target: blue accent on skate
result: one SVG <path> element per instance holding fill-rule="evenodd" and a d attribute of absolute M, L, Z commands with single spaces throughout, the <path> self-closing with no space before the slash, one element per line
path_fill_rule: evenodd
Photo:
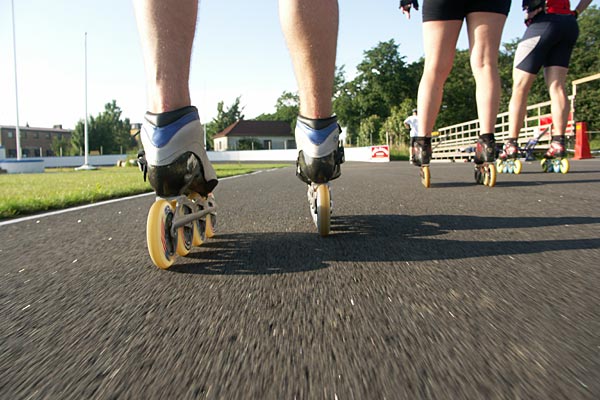
<path fill-rule="evenodd" d="M 182 117 L 178 120 L 168 125 L 161 127 L 153 127 L 154 130 L 151 138 L 152 142 L 156 147 L 160 148 L 166 145 L 174 136 L 179 130 L 189 123 L 195 120 L 199 120 L 199 116 L 197 112 L 190 112 L 190 113 Z"/>
<path fill-rule="evenodd" d="M 329 126 L 319 130 L 316 130 L 299 121 L 297 121 L 296 129 L 300 129 L 301 132 L 306 135 L 313 144 L 318 145 L 322 144 L 330 135 L 334 131 L 337 129 L 338 124 L 335 122 L 330 125 Z"/>

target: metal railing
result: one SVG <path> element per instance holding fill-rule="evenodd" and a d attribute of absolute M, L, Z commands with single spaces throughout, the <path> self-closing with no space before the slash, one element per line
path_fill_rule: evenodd
<path fill-rule="evenodd" d="M 468 160 L 473 157 L 476 141 L 479 135 L 479 120 L 473 120 L 438 129 L 438 134 L 432 137 L 433 160 Z M 519 134 L 518 141 L 520 147 L 524 147 L 530 139 L 538 136 L 542 131 L 547 130 L 539 138 L 536 148 L 542 150 L 549 146 L 552 133 L 550 107 L 550 101 L 540 103 L 528 106 L 524 125 Z M 497 144 L 505 142 L 509 134 L 509 112 L 498 114 L 495 126 L 495 136 Z M 574 120 L 570 113 L 565 136 L 569 138 L 574 135 Z"/>

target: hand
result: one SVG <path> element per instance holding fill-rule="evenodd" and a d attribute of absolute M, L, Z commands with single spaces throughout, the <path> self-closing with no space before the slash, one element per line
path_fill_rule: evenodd
<path fill-rule="evenodd" d="M 419 7 L 418 0 L 400 0 L 400 10 L 401 8 L 403 14 L 406 14 L 408 20 L 409 18 L 410 20 L 410 14 L 411 8 L 415 7 L 413 8 L 418 11 Z"/>
<path fill-rule="evenodd" d="M 526 15 L 525 18 L 526 20 L 530 20 L 534 18 L 534 17 L 542 12 L 543 12 L 543 7 L 541 7 L 531 11 L 526 11 Z"/>

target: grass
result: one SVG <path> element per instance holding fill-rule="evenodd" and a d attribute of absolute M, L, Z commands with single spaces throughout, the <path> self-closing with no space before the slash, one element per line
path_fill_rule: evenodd
<path fill-rule="evenodd" d="M 107 167 L 92 171 L 76 171 L 72 169 L 47 169 L 45 173 L 35 174 L 0 174 L 0 219 L 25 215 L 48 210 L 63 208 L 153 191 L 148 182 L 144 182 L 141 172 L 135 167 Z M 288 166 L 290 164 L 243 164 L 213 164 L 219 178 L 250 173 L 258 170 Z"/>
<path fill-rule="evenodd" d="M 405 147 L 401 148 L 394 146 L 390 148 L 390 160 L 393 161 L 408 161 L 409 159 L 409 150 L 408 146 L 403 146 Z"/>

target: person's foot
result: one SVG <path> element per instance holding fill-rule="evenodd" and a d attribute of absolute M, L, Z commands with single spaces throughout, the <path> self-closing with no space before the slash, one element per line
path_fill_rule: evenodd
<path fill-rule="evenodd" d="M 480 135 L 476 145 L 475 154 L 475 163 L 477 164 L 490 163 L 495 161 L 496 157 L 495 141 L 494 134 L 490 133 L 491 134 L 484 134 Z"/>
<path fill-rule="evenodd" d="M 344 149 L 339 141 L 340 129 L 335 116 L 325 119 L 311 119 L 299 116 L 297 120 L 295 131 L 295 137 L 298 149 L 299 150 L 297 164 L 297 176 L 303 181 L 308 184 L 313 183 L 324 183 L 337 178 L 341 175 L 341 169 L 340 165 L 344 162 Z"/>
<path fill-rule="evenodd" d="M 216 174 L 207 156 L 204 144 L 204 136 L 196 107 L 190 106 L 177 110 L 159 114 L 147 113 L 140 134 L 144 151 L 139 154 L 140 165 L 157 195 L 163 197 L 169 197 L 196 192 L 203 196 L 207 196 L 214 189 L 218 182 Z"/>
<path fill-rule="evenodd" d="M 510 159 L 514 159 L 518 158 L 518 155 L 519 151 L 517 143 L 515 139 L 508 139 L 508 141 L 504 143 L 503 149 L 499 157 L 503 160 Z"/>
<path fill-rule="evenodd" d="M 553 158 L 562 158 L 566 155 L 564 136 L 553 136 L 552 141 L 549 148 L 545 154 L 544 157 L 548 159 Z"/>
<path fill-rule="evenodd" d="M 418 166 L 424 166 L 429 165 L 431 158 L 432 152 L 431 141 L 431 137 L 424 137 L 416 137 L 411 149 L 412 159 L 412 164 Z"/>

